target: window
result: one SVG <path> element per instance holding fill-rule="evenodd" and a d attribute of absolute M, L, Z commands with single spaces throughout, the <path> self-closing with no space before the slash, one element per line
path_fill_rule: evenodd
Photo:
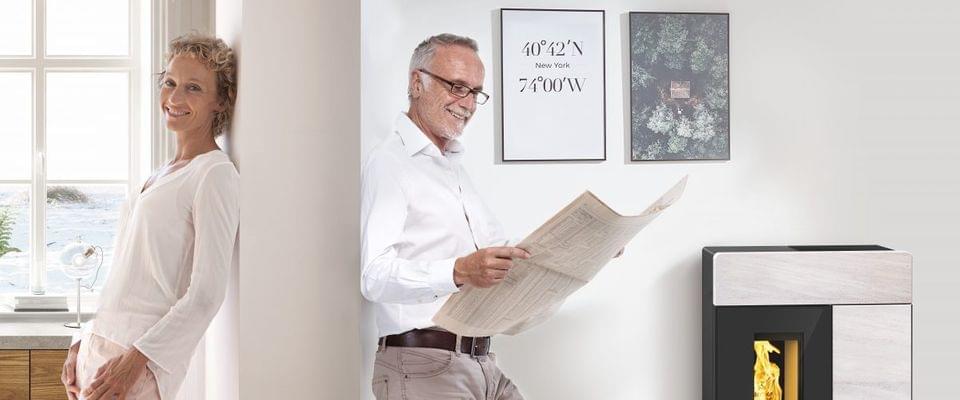
<path fill-rule="evenodd" d="M 57 253 L 77 236 L 104 249 L 104 263 L 95 287 L 101 287 L 110 268 L 120 207 L 129 194 L 135 191 L 149 165 L 144 163 L 149 156 L 150 128 L 149 101 L 144 101 L 149 95 L 149 58 L 149 38 L 141 38 L 140 26 L 148 26 L 149 1 L 111 0 L 0 0 L 0 122 L 0 187 L 0 294 L 72 293 L 76 285 L 61 272 Z"/>

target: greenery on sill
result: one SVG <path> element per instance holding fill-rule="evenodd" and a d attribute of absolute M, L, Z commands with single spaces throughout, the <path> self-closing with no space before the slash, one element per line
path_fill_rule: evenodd
<path fill-rule="evenodd" d="M 15 252 L 20 252 L 21 250 L 11 246 L 10 243 L 14 223 L 12 215 L 7 207 L 0 207 L 0 257 L 2 257 L 8 253 Z"/>

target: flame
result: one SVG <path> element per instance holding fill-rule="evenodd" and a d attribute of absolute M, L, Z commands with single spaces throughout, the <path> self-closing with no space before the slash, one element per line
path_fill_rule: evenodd
<path fill-rule="evenodd" d="M 782 400 L 782 389 L 779 384 L 780 372 L 780 368 L 775 364 L 770 361 L 769 354 L 772 352 L 781 353 L 781 351 L 774 346 L 769 341 L 761 340 L 754 341 L 754 348 L 756 355 L 756 361 L 754 367 L 754 400 Z"/>

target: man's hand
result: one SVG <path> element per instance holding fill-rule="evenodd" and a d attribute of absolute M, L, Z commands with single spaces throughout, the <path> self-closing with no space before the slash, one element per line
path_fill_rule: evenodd
<path fill-rule="evenodd" d="M 148 359 L 137 348 L 132 348 L 123 354 L 109 360 L 98 369 L 94 380 L 89 387 L 83 390 L 83 396 L 88 400 L 111 400 L 115 398 L 119 400 L 124 400 L 127 393 L 144 373 Z"/>
<path fill-rule="evenodd" d="M 482 288 L 487 288 L 502 282 L 513 265 L 512 258 L 528 259 L 530 255 L 527 251 L 514 247 L 488 247 L 477 251 L 467 256 L 459 258 L 455 261 L 454 270 L 454 281 L 458 286 L 465 284 Z"/>
<path fill-rule="evenodd" d="M 80 392 L 80 389 L 76 381 L 76 373 L 77 357 L 79 350 L 80 342 L 78 342 L 69 348 L 68 354 L 63 366 L 61 376 L 61 380 L 66 390 L 68 399 L 71 400 L 77 400 L 77 397 Z"/>

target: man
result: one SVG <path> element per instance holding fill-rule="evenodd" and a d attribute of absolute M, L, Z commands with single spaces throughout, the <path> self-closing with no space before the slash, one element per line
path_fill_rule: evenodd
<path fill-rule="evenodd" d="M 507 246 L 499 223 L 484 204 L 459 161 L 464 149 L 457 139 L 479 106 L 490 97 L 482 91 L 484 68 L 473 39 L 450 34 L 441 34 L 427 39 L 417 46 L 411 58 L 408 87 L 409 109 L 398 116 L 394 132 L 372 151 L 363 169 L 362 194 L 362 294 L 373 303 L 380 337 L 374 372 L 373 389 L 377 399 L 523 399 L 515 385 L 500 371 L 490 350 L 490 337 L 461 337 L 433 326 L 431 319 L 449 296 L 463 286 L 490 287 L 503 281 L 512 265 L 511 259 L 526 259 L 530 255 L 522 249 Z"/>

